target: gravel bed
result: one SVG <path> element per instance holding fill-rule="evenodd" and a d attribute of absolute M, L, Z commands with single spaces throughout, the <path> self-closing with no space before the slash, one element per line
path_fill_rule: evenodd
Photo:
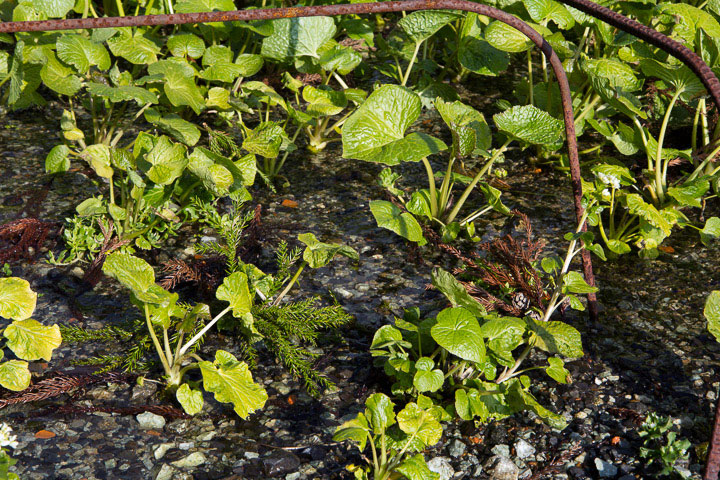
<path fill-rule="evenodd" d="M 429 312 L 442 306 L 437 293 L 425 290 L 432 267 L 448 260 L 430 254 L 421 260 L 391 233 L 375 226 L 367 202 L 383 195 L 375 183 L 378 166 L 341 159 L 339 149 L 314 157 L 294 156 L 284 171 L 292 186 L 273 195 L 258 188 L 252 204 L 261 203 L 268 234 L 262 244 L 265 257 L 280 238 L 292 241 L 299 232 L 314 232 L 322 241 L 341 241 L 359 250 L 359 265 L 343 259 L 305 275 L 295 295 L 316 294 L 327 300 L 334 296 L 355 319 L 351 326 L 322 340 L 319 367 L 338 387 L 317 400 L 307 395 L 299 384 L 269 358 L 263 358 L 253 377 L 264 384 L 270 397 L 265 408 L 243 421 L 207 394 L 204 414 L 188 419 L 168 419 L 155 414 L 59 413 L 55 410 L 70 403 L 78 407 L 168 405 L 150 381 L 141 386 L 133 382 L 98 384 L 73 395 L 1 410 L 2 420 L 10 424 L 19 437 L 16 471 L 23 479 L 347 479 L 353 478 L 345 466 L 363 462 L 356 449 L 331 441 L 335 428 L 361 410 L 366 396 L 376 391 L 389 392 L 389 384 L 381 369 L 373 367 L 368 348 L 373 332 L 407 307 L 418 306 Z M 426 453 L 431 468 L 444 479 L 529 479 L 555 463 L 558 467 L 542 478 L 566 479 L 603 478 L 652 478 L 652 470 L 639 455 L 638 417 L 653 411 L 678 418 L 681 434 L 695 445 L 708 441 L 719 382 L 714 369 L 720 359 L 720 347 L 706 332 L 701 308 L 709 291 L 719 288 L 720 245 L 702 249 L 692 232 L 680 232 L 669 243 L 673 250 L 652 262 L 629 256 L 596 266 L 602 311 L 599 324 L 591 324 L 585 315 L 568 314 L 566 320 L 582 332 L 586 356 L 567 364 L 574 381 L 568 385 L 555 384 L 538 377 L 533 391 L 542 404 L 567 417 L 570 425 L 560 433 L 529 413 L 491 423 L 458 422 L 447 424 L 441 442 Z M 55 129 L 36 118 L 56 113 L 51 107 L 22 114 L 9 114 L 0 132 L 0 224 L 13 219 L 24 207 L 28 193 L 51 186 L 40 208 L 41 219 L 59 221 L 72 214 L 74 205 L 97 189 L 98 184 L 80 170 L 51 180 L 42 173 L 45 155 L 54 144 Z M 13 265 L 13 274 L 28 279 L 40 296 L 35 316 L 45 324 L 60 323 L 96 328 L 121 322 L 136 315 L 126 296 L 106 279 L 93 290 L 75 295 L 81 271 L 38 263 Z M 566 247 L 561 235 L 572 228 L 573 213 L 568 180 L 561 174 L 515 161 L 508 164 L 510 190 L 505 193 L 506 203 L 529 214 L 537 236 L 548 241 L 548 249 L 561 251 Z M 61 345 L 50 364 L 35 363 L 37 377 L 54 372 L 88 371 L 74 366 L 71 361 L 113 351 L 113 344 Z M 157 255 L 157 261 L 189 254 L 184 240 L 178 240 Z M 504 218 L 491 217 L 483 222 L 484 238 L 493 238 L 506 227 Z M 229 335 L 212 335 L 208 346 L 237 352 L 238 342 Z M 404 182 L 424 182 L 419 165 L 405 166 Z M 685 468 L 690 478 L 700 478 L 701 465 L 695 450 Z M 283 206 L 283 200 L 294 200 L 296 207 Z"/>

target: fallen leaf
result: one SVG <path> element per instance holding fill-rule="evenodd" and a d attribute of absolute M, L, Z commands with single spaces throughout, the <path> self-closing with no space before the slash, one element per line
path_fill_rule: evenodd
<path fill-rule="evenodd" d="M 296 399 L 295 395 L 289 395 L 287 399 L 287 403 L 290 405 L 294 405 L 296 401 Z"/>
<path fill-rule="evenodd" d="M 161 436 L 161 433 L 157 431 L 151 430 L 149 430 L 144 433 L 155 436 Z"/>
<path fill-rule="evenodd" d="M 476 436 L 472 436 L 468 439 L 474 444 L 478 444 L 482 443 L 482 438 Z"/>
<path fill-rule="evenodd" d="M 41 430 L 37 432 L 36 432 L 34 436 L 38 439 L 47 439 L 55 437 L 56 435 L 55 433 L 47 430 Z"/>
<path fill-rule="evenodd" d="M 658 249 L 659 250 L 663 252 L 668 254 L 675 253 L 675 251 L 673 247 L 669 246 L 664 246 L 662 245 L 657 247 Z"/>
<path fill-rule="evenodd" d="M 298 202 L 293 200 L 288 199 L 284 199 L 282 202 L 282 206 L 292 208 L 297 208 L 298 206 Z"/>
<path fill-rule="evenodd" d="M 612 445 L 616 445 L 620 443 L 621 439 L 619 436 L 616 436 L 611 439 L 611 443 Z"/>

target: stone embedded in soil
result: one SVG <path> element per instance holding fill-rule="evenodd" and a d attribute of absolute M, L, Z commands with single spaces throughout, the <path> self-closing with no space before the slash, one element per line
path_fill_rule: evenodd
<path fill-rule="evenodd" d="M 491 480 L 517 480 L 519 475 L 519 469 L 508 457 L 497 455 L 488 460 L 485 466 L 486 470 L 491 474 Z"/>
<path fill-rule="evenodd" d="M 300 467 L 301 463 L 298 457 L 290 452 L 282 450 L 276 450 L 262 460 L 267 476 L 277 476 L 294 472 Z"/>
<path fill-rule="evenodd" d="M 154 450 L 154 456 L 156 460 L 160 460 L 173 445 L 169 443 L 164 443 L 160 445 Z"/>
<path fill-rule="evenodd" d="M 527 458 L 531 456 L 536 452 L 535 448 L 531 445 L 524 439 L 521 439 L 516 442 L 515 447 L 516 454 L 518 458 L 523 459 Z"/>
<path fill-rule="evenodd" d="M 449 445 L 448 452 L 451 456 L 455 458 L 460 457 L 464 453 L 466 449 L 466 445 L 462 441 L 458 439 L 454 439 Z"/>
<path fill-rule="evenodd" d="M 151 412 L 146 412 L 137 415 L 136 418 L 139 423 L 141 428 L 146 429 L 161 430 L 165 427 L 166 422 L 165 418 L 159 415 L 157 415 Z"/>
<path fill-rule="evenodd" d="M 454 469 L 451 465 L 449 458 L 445 457 L 435 457 L 427 462 L 428 469 L 438 474 L 441 480 L 448 480 L 452 478 L 455 473 Z"/>
<path fill-rule="evenodd" d="M 161 468 L 156 477 L 155 476 L 155 480 L 170 480 L 174 477 L 175 469 L 170 466 L 171 465 L 164 464 Z"/>
<path fill-rule="evenodd" d="M 612 478 L 616 476 L 618 471 L 618 468 L 610 463 L 597 457 L 594 461 L 596 469 L 597 469 L 598 473 L 601 478 Z"/>
<path fill-rule="evenodd" d="M 195 467 L 204 464 L 207 460 L 205 455 L 201 452 L 195 452 L 172 463 L 173 465 L 180 468 L 184 468 Z"/>

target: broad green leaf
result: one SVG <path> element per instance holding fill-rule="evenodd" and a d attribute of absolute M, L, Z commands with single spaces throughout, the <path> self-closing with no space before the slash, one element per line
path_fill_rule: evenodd
<path fill-rule="evenodd" d="M 6 327 L 3 334 L 7 341 L 7 345 L 18 358 L 25 360 L 37 360 L 44 359 L 46 362 L 51 360 L 53 350 L 60 346 L 62 340 L 60 331 L 58 325 L 49 326 L 45 326 L 33 319 L 27 319 L 23 320 L 16 320 Z"/>
<path fill-rule="evenodd" d="M 563 123 L 546 112 L 539 109 L 531 105 L 515 106 L 508 110 L 494 116 L 495 123 L 499 130 L 518 140 L 531 144 L 542 145 L 550 145 L 555 144 L 562 140 L 564 128 Z"/>
<path fill-rule="evenodd" d="M 30 317 L 34 311 L 37 301 L 37 294 L 31 289 L 28 281 L 17 277 L 9 277 L 5 278 L 0 278 L 0 317 L 12 320 L 24 320 Z"/>
<path fill-rule="evenodd" d="M 252 297 L 249 291 L 248 282 L 248 278 L 246 274 L 241 272 L 235 272 L 224 279 L 222 285 L 216 290 L 216 299 L 229 302 L 234 317 L 240 317 L 250 312 L 252 305 Z"/>
<path fill-rule="evenodd" d="M 416 216 L 425 217 L 430 221 L 432 217 L 430 202 L 430 195 L 428 189 L 421 189 L 412 193 L 411 199 L 407 202 L 405 206 L 410 213 Z"/>
<path fill-rule="evenodd" d="M 243 141 L 242 148 L 253 154 L 268 158 L 276 158 L 279 154 L 280 149 L 282 142 L 282 137 L 284 132 L 282 126 L 274 122 L 263 122 L 249 132 Z"/>
<path fill-rule="evenodd" d="M 716 217 L 708 218 L 704 227 L 701 231 L 701 240 L 705 245 L 709 245 L 712 240 L 715 239 L 720 238 L 720 218 Z"/>
<path fill-rule="evenodd" d="M 631 118 L 635 116 L 646 120 L 647 115 L 643 109 L 640 100 L 635 96 L 618 87 L 613 87 L 609 79 L 591 75 L 590 78 L 593 88 L 608 105 Z"/>
<path fill-rule="evenodd" d="M 386 85 L 374 91 L 360 107 L 348 118 L 343 127 L 343 157 L 394 165 L 407 161 L 417 161 L 445 149 L 445 144 L 439 140 L 425 134 L 415 133 L 405 136 L 406 129 L 418 118 L 421 108 L 421 101 L 417 94 L 404 87 L 393 85 Z"/>
<path fill-rule="evenodd" d="M 190 33 L 179 33 L 168 38 L 167 47 L 173 56 L 177 57 L 200 58 L 203 54 L 205 50 L 205 42 L 199 37 Z"/>
<path fill-rule="evenodd" d="M 591 172 L 605 185 L 611 186 L 618 189 L 622 186 L 628 186 L 635 183 L 635 178 L 627 167 L 613 164 L 602 164 L 592 167 Z"/>
<path fill-rule="evenodd" d="M 241 66 L 230 62 L 218 62 L 207 67 L 198 74 L 199 78 L 209 81 L 221 82 L 224 83 L 231 83 L 241 76 L 243 70 Z"/>
<path fill-rule="evenodd" d="M 496 48 L 485 40 L 481 38 L 473 36 L 467 36 L 462 39 L 458 52 L 458 60 L 464 68 L 478 74 L 488 76 L 496 76 L 507 69 L 510 61 L 509 55 L 505 52 Z"/>
<path fill-rule="evenodd" d="M 0 386 L 12 391 L 20 391 L 24 390 L 30 386 L 31 374 L 28 368 L 28 362 L 17 360 L 12 360 L 0 363 Z"/>
<path fill-rule="evenodd" d="M 520 345 L 523 341 L 523 336 L 527 328 L 526 324 L 521 319 L 510 317 L 502 317 L 489 320 L 482 324 L 480 330 L 482 337 L 487 339 L 487 348 L 498 356 L 510 362 L 513 362 L 512 351 Z"/>
<path fill-rule="evenodd" d="M 607 243 L 608 249 L 614 253 L 620 255 L 631 252 L 630 246 L 625 242 L 619 240 L 613 239 L 609 239 Z"/>
<path fill-rule="evenodd" d="M 185 154 L 187 150 L 183 145 L 171 142 L 167 137 L 161 136 L 157 141 L 151 151 L 147 153 L 142 161 L 138 161 L 138 165 L 143 169 L 149 179 L 158 185 L 168 185 L 175 181 L 182 173 L 187 165 L 188 161 Z"/>
<path fill-rule="evenodd" d="M 148 263 L 141 259 L 125 253 L 113 252 L 106 259 L 103 265 L 103 273 L 112 277 L 119 281 L 122 285 L 134 292 L 143 292 L 149 290 L 155 283 L 155 278 L 153 269 Z"/>
<path fill-rule="evenodd" d="M 452 102 L 445 102 L 441 99 L 437 99 L 435 103 L 436 109 L 450 129 L 453 137 L 453 144 L 456 154 L 462 157 L 465 157 L 471 154 L 477 149 L 488 150 L 491 146 L 492 137 L 490 129 L 482 114 L 473 108 L 458 101 Z"/>
<path fill-rule="evenodd" d="M 394 403 L 385 395 L 381 393 L 377 393 L 370 396 L 366 401 L 365 417 L 369 426 L 375 434 L 379 435 L 385 432 L 387 428 L 395 424 Z"/>
<path fill-rule="evenodd" d="M 273 21 L 273 34 L 265 38 L 262 43 L 261 53 L 264 57 L 273 59 L 282 62 L 286 62 L 296 57 L 306 56 L 319 58 L 319 48 L 334 37 L 336 30 L 334 20 L 330 17 L 301 17 L 303 18 L 279 19 Z"/>
<path fill-rule="evenodd" d="M 46 61 L 41 70 L 40 75 L 44 84 L 49 88 L 62 95 L 73 96 L 81 89 L 82 85 L 80 78 L 73 74 L 73 70 L 61 64 L 52 52 L 48 52 L 46 56 Z"/>
<path fill-rule="evenodd" d="M 35 9 L 43 14 L 48 18 L 63 18 L 66 14 L 72 10 L 75 5 L 75 0 L 32 0 L 32 4 Z"/>
<path fill-rule="evenodd" d="M 720 23 L 710 14 L 696 7 L 683 3 L 664 3 L 658 6 L 662 12 L 670 16 L 673 20 L 672 24 L 673 34 L 678 36 L 684 40 L 688 45 L 693 45 L 695 38 L 697 29 L 701 28 L 712 37 L 720 38 Z"/>
<path fill-rule="evenodd" d="M 464 286 L 450 273 L 440 268 L 435 268 L 432 273 L 432 284 L 446 296 L 453 306 L 463 307 L 477 317 L 481 317 L 487 314 L 486 310 L 480 302 L 468 294 Z"/>
<path fill-rule="evenodd" d="M 362 61 L 362 55 L 354 50 L 353 48 L 340 45 L 335 45 L 331 49 L 324 51 L 320 57 L 319 61 L 323 69 L 329 72 L 336 72 L 342 75 L 346 75 L 356 68 Z"/>
<path fill-rule="evenodd" d="M 644 59 L 640 61 L 640 66 L 645 75 L 655 77 L 674 87 L 676 91 L 683 92 L 680 98 L 685 100 L 689 100 L 703 93 L 705 89 L 702 83 L 689 67 L 682 65 L 674 66 L 658 62 L 657 60 L 651 59 Z"/>
<path fill-rule="evenodd" d="M 410 348 L 411 344 L 403 340 L 401 331 L 391 325 L 384 325 L 375 332 L 370 348 L 371 352 L 376 350 L 385 349 L 397 345 L 406 348 Z"/>
<path fill-rule="evenodd" d="M 546 373 L 552 378 L 558 382 L 564 384 L 569 383 L 569 379 L 570 375 L 569 371 L 565 368 L 563 360 L 557 357 L 549 357 L 548 360 L 548 367 L 545 368 Z"/>
<path fill-rule="evenodd" d="M 87 91 L 93 95 L 103 97 L 114 103 L 131 101 L 135 101 L 139 106 L 143 106 L 148 103 L 153 104 L 158 104 L 158 98 L 156 94 L 144 88 L 130 85 L 123 85 L 116 87 L 94 82 L 87 82 Z"/>
<path fill-rule="evenodd" d="M 662 230 L 665 235 L 669 235 L 672 228 L 670 224 L 654 206 L 645 202 L 639 194 L 629 194 L 625 196 L 625 202 L 630 213 L 641 217 L 653 226 Z"/>
<path fill-rule="evenodd" d="M 446 25 L 461 17 L 460 13 L 448 11 L 440 11 L 426 10 L 413 12 L 400 19 L 397 23 L 415 43 L 420 43 L 426 40 Z"/>
<path fill-rule="evenodd" d="M 422 454 L 418 454 L 405 459 L 402 463 L 395 468 L 394 471 L 398 472 L 409 480 L 439 480 L 440 476 L 438 473 L 431 471 L 428 467 Z"/>
<path fill-rule="evenodd" d="M 720 342 L 720 291 L 713 291 L 707 298 L 704 309 L 704 315 L 708 323 L 708 331 L 715 337 L 718 342 Z"/>
<path fill-rule="evenodd" d="M 74 66 L 80 74 L 86 74 L 92 65 L 103 71 L 109 69 L 111 65 L 109 54 L 103 45 L 95 43 L 79 35 L 66 35 L 61 36 L 57 41 L 57 53 L 59 58 L 66 63 Z"/>
<path fill-rule="evenodd" d="M 435 445 L 440 439 L 443 431 L 442 426 L 434 414 L 429 410 L 422 409 L 415 403 L 411 402 L 406 405 L 404 409 L 399 412 L 397 416 L 398 427 L 409 436 L 413 436 L 419 444 L 417 450 L 422 450 L 427 446 Z"/>
<path fill-rule="evenodd" d="M 643 83 L 642 80 L 638 79 L 633 70 L 629 65 L 620 61 L 610 58 L 599 58 L 595 59 L 588 59 L 582 62 L 582 67 L 585 72 L 593 76 L 607 79 L 610 86 L 614 88 L 620 88 L 626 92 L 632 92 L 640 89 Z"/>
<path fill-rule="evenodd" d="M 541 349 L 549 353 L 558 353 L 569 358 L 578 358 L 582 357 L 583 353 L 580 333 L 573 327 L 565 323 L 557 321 L 541 322 L 536 322 L 526 317 L 525 319 L 528 323 L 531 329 L 535 332 L 536 346 Z"/>
<path fill-rule="evenodd" d="M 120 35 L 117 35 L 107 40 L 108 47 L 115 56 L 124 58 L 129 62 L 136 65 L 147 64 L 152 64 L 158 61 L 157 55 L 162 51 L 158 44 L 145 36 L 142 29 L 137 29 L 133 34 L 128 30 L 122 30 Z"/>
<path fill-rule="evenodd" d="M 230 104 L 230 93 L 227 89 L 220 87 L 213 87 L 208 90 L 206 103 L 206 107 L 211 108 L 217 108 L 223 110 L 229 110 L 233 107 Z"/>
<path fill-rule="evenodd" d="M 340 255 L 351 259 L 357 261 L 359 257 L 356 251 L 351 247 L 340 244 L 332 244 L 320 242 L 313 233 L 305 233 L 297 236 L 299 241 L 306 245 L 303 255 L 303 260 L 312 268 L 320 268 L 328 264 L 335 256 Z"/>
<path fill-rule="evenodd" d="M 578 272 L 574 271 L 570 271 L 563 277 L 563 293 L 574 293 L 583 294 L 598 292 L 598 287 L 593 287 L 587 284 L 583 276 Z"/>
<path fill-rule="evenodd" d="M 510 405 L 518 411 L 523 410 L 530 410 L 539 416 L 549 424 L 553 428 L 561 430 L 567 426 L 567 422 L 563 416 L 555 413 L 547 409 L 538 403 L 534 396 L 525 389 L 519 380 L 515 378 L 510 381 L 507 398 Z"/>
<path fill-rule="evenodd" d="M 402 212 L 397 206 L 387 201 L 375 200 L 370 202 L 370 208 L 374 218 L 379 226 L 390 230 L 403 237 L 420 245 L 424 245 L 426 241 L 422 233 L 422 229 L 416 219 L 410 214 L 406 212 Z"/>
<path fill-rule="evenodd" d="M 485 29 L 485 40 L 496 49 L 506 52 L 515 53 L 523 52 L 531 48 L 534 44 L 524 34 L 509 25 L 499 21 L 494 21 Z"/>
<path fill-rule="evenodd" d="M 234 63 L 240 67 L 240 75 L 243 77 L 249 77 L 256 74 L 261 69 L 264 64 L 264 60 L 261 55 L 253 54 L 239 54 L 236 59 Z"/>
<path fill-rule="evenodd" d="M 193 13 L 200 12 L 223 11 L 231 11 L 236 10 L 233 0 L 180 0 L 175 6 L 175 11 L 178 13 Z"/>
<path fill-rule="evenodd" d="M 522 0 L 531 18 L 537 23 L 551 21 L 555 22 L 560 29 L 566 30 L 572 28 L 575 22 L 573 17 L 566 7 L 559 3 L 552 0 Z"/>
<path fill-rule="evenodd" d="M 188 169 L 194 174 L 201 179 L 204 187 L 218 196 L 226 196 L 231 190 L 235 191 L 242 186 L 242 174 L 236 170 L 240 174 L 238 178 L 239 182 L 238 188 L 233 188 L 236 181 L 229 166 L 234 166 L 231 161 L 200 146 L 194 150 L 189 159 Z"/>
<path fill-rule="evenodd" d="M 337 428 L 333 436 L 333 441 L 340 442 L 347 440 L 349 440 L 356 443 L 361 451 L 363 451 L 369 436 L 370 428 L 364 414 L 360 412 L 356 418 L 345 422 Z"/>
<path fill-rule="evenodd" d="M 308 104 L 306 109 L 306 113 L 314 117 L 330 116 L 338 114 L 347 106 L 348 102 L 344 92 L 334 90 L 327 86 L 315 87 L 309 85 L 303 88 L 302 94 L 303 98 Z"/>
<path fill-rule="evenodd" d="M 240 362 L 231 354 L 218 349 L 214 363 L 203 361 L 198 363 L 201 371 L 205 390 L 214 393 L 215 399 L 220 402 L 233 404 L 235 412 L 244 420 L 251 413 L 263 407 L 268 397 L 264 388 L 253 381 L 251 374 L 246 363 Z"/>
<path fill-rule="evenodd" d="M 163 117 L 156 109 L 147 109 L 144 114 L 145 119 L 150 123 L 157 126 L 177 140 L 189 146 L 194 146 L 199 140 L 201 135 L 200 131 L 194 124 L 183 119 L 179 116 L 174 114 L 167 114 Z"/>
<path fill-rule="evenodd" d="M 183 60 L 177 59 L 170 59 L 151 64 L 148 70 L 149 75 L 161 74 L 164 76 L 163 91 L 173 106 L 189 106 L 195 113 L 199 115 L 205 107 L 205 100 L 194 80 L 195 70 Z"/>
<path fill-rule="evenodd" d="M 426 356 L 417 360 L 415 364 L 416 372 L 413 379 L 413 385 L 419 393 L 426 392 L 435 392 L 441 389 L 444 382 L 444 374 L 442 370 L 438 369 L 433 369 L 434 362 Z"/>
<path fill-rule="evenodd" d="M 202 410 L 204 404 L 203 400 L 202 391 L 191 389 L 188 384 L 182 384 L 176 392 L 176 397 L 185 412 L 190 415 L 194 415 L 198 413 Z"/>
<path fill-rule="evenodd" d="M 103 144 L 93 144 L 84 149 L 81 155 L 89 164 L 98 176 L 109 179 L 113 177 L 114 171 L 111 165 L 111 159 L 109 147 Z"/>
<path fill-rule="evenodd" d="M 71 150 L 63 143 L 52 148 L 45 160 L 45 169 L 46 173 L 58 173 L 67 171 L 70 167 L 70 161 L 68 157 Z"/>
<path fill-rule="evenodd" d="M 690 206 L 700 208 L 702 207 L 701 199 L 710 188 L 710 184 L 708 180 L 703 178 L 688 182 L 676 187 L 670 187 L 668 190 L 668 195 L 675 199 L 681 207 Z"/>
<path fill-rule="evenodd" d="M 434 340 L 442 347 L 462 359 L 480 363 L 485 360 L 485 346 L 478 321 L 472 313 L 461 307 L 446 308 L 437 315 L 437 323 L 431 328 L 431 334 Z"/>

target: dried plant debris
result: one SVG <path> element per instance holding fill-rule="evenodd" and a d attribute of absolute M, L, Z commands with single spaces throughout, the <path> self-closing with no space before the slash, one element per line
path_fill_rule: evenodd
<path fill-rule="evenodd" d="M 0 263 L 15 261 L 23 259 L 31 261 L 34 261 L 41 250 L 47 238 L 57 226 L 57 223 L 38 220 L 37 218 L 23 218 L 8 222 L 0 227 Z"/>

